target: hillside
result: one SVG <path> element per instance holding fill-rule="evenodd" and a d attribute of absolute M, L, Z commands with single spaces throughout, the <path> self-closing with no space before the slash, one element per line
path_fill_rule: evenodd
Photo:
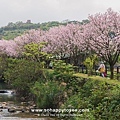
<path fill-rule="evenodd" d="M 8 23 L 8 25 L 4 27 L 1 27 L 0 30 L 0 39 L 7 39 L 5 40 L 13 39 L 18 36 L 22 34 L 26 31 L 30 30 L 31 29 L 39 29 L 39 28 L 43 30 L 47 30 L 51 27 L 54 26 L 58 26 L 62 24 L 60 23 L 55 21 L 44 23 L 39 24 L 41 23 L 31 23 L 30 21 L 25 23 L 24 23 L 20 21 L 21 22 L 11 23 L 13 22 Z"/>
<path fill-rule="evenodd" d="M 31 29 L 39 29 L 39 28 L 43 30 L 47 30 L 52 27 L 62 25 L 66 25 L 68 23 L 78 23 L 83 24 L 81 23 L 86 23 L 89 21 L 87 20 L 83 20 L 82 22 L 74 21 L 70 21 L 66 20 L 62 22 L 54 21 L 42 23 L 32 23 L 31 20 L 27 20 L 27 22 L 25 23 L 21 21 L 19 21 L 15 23 L 11 22 L 7 24 L 9 25 L 0 28 L 0 39 L 4 39 L 8 40 L 13 39 L 18 36 Z"/>

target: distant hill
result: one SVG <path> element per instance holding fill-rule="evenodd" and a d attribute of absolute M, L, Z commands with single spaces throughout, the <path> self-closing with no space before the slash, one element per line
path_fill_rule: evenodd
<path fill-rule="evenodd" d="M 72 23 L 70 22 L 75 23 L 81 23 L 88 22 L 88 20 L 83 20 L 82 22 L 74 21 L 70 21 L 66 20 L 62 22 L 53 21 L 49 22 L 41 23 L 42 24 L 38 23 L 31 23 L 30 19 L 29 21 L 28 19 L 26 23 L 24 23 L 21 21 L 19 21 L 15 23 L 11 22 L 7 24 L 9 25 L 0 28 L 0 40 L 2 39 L 11 40 L 9 39 L 14 39 L 16 37 L 21 35 L 25 32 L 32 29 L 36 29 L 49 30 L 49 28 L 56 26 L 62 25 L 66 25 L 68 23 Z"/>

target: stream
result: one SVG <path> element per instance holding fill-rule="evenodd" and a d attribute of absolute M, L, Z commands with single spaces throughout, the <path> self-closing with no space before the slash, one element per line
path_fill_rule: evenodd
<path fill-rule="evenodd" d="M 57 120 L 52 118 L 51 118 L 48 116 L 40 116 L 40 114 L 39 113 L 35 113 L 31 112 L 31 109 L 35 109 L 36 106 L 35 105 L 33 102 L 34 101 L 27 101 L 29 102 L 21 101 L 23 102 L 19 101 L 19 98 L 15 95 L 15 91 L 7 88 L 5 84 L 0 82 L 0 120 Z"/>

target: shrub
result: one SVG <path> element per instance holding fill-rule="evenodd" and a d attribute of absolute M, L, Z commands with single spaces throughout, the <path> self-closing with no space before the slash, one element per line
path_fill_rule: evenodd
<path fill-rule="evenodd" d="M 88 70 L 88 75 L 92 75 L 93 73 L 93 68 L 95 64 L 96 64 L 98 60 L 97 55 L 93 54 L 95 55 L 92 55 L 85 59 L 84 63 Z"/>
<path fill-rule="evenodd" d="M 112 120 L 112 119 L 116 120 L 120 119 L 120 113 L 119 115 L 120 107 L 120 87 L 117 83 L 116 85 L 113 84 L 109 84 L 109 82 L 103 81 L 101 81 L 89 79 L 83 86 L 83 87 L 80 88 L 78 93 L 72 96 L 70 96 L 64 104 L 64 108 L 68 108 L 68 107 L 80 109 L 89 109 L 89 112 L 87 113 L 81 113 L 81 116 L 79 118 L 81 120 L 83 119 L 88 120 L 109 120 L 107 119 Z M 75 120 L 78 119 L 78 117 L 74 117 Z"/>
<path fill-rule="evenodd" d="M 31 88 L 32 93 L 36 95 L 37 105 L 39 108 L 59 108 L 60 103 L 64 101 L 64 91 L 65 87 L 61 85 L 58 84 L 58 82 L 53 81 L 49 81 L 44 83 L 42 82 L 36 82 L 34 86 L 32 87 L 34 88 Z"/>
<path fill-rule="evenodd" d="M 43 73 L 43 71 L 40 66 L 40 63 L 32 61 L 30 61 L 23 59 L 17 59 L 9 58 L 8 61 L 8 66 L 6 70 L 5 72 L 4 70 L 4 75 L 7 83 L 13 87 L 15 90 L 16 88 L 17 93 L 18 91 L 19 93 L 24 95 L 25 94 L 27 95 L 30 91 L 30 89 L 37 80 L 42 79 L 44 78 Z"/>

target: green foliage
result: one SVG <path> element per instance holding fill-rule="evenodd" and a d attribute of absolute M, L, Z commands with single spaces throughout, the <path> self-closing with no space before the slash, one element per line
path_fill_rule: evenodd
<path fill-rule="evenodd" d="M 23 57 L 28 60 L 36 62 L 39 62 L 41 66 L 39 67 L 43 68 L 47 67 L 50 60 L 51 54 L 47 54 L 47 53 L 42 51 L 42 48 L 47 44 L 44 42 L 40 42 L 42 43 L 31 43 L 24 46 L 24 48 Z"/>
<path fill-rule="evenodd" d="M 68 96 L 69 96 L 77 92 L 78 91 L 78 87 L 77 84 L 81 85 L 80 84 L 82 83 L 81 80 L 74 76 L 73 77 L 74 71 L 74 66 L 69 64 L 67 64 L 63 61 L 61 60 L 54 60 L 53 65 L 53 69 L 54 71 L 50 74 L 49 75 L 51 80 L 54 80 L 59 82 L 60 83 L 64 83 L 66 87 L 66 91 Z"/>
<path fill-rule="evenodd" d="M 3 38 L 7 40 L 14 39 L 16 37 L 21 35 L 27 31 L 31 29 L 35 29 L 40 28 L 40 24 L 27 23 L 19 22 L 14 23 L 10 22 L 9 24 L 8 22 L 8 25 L 4 27 L 0 28 L 0 33 L 2 37 Z"/>
<path fill-rule="evenodd" d="M 64 105 L 66 105 L 63 107 L 68 108 L 70 106 L 72 107 L 70 108 L 85 109 L 89 109 L 89 112 L 85 113 L 86 112 L 80 113 L 78 113 L 82 115 L 79 118 L 80 120 L 84 119 L 87 120 L 109 120 L 107 119 L 112 120 L 112 119 L 116 120 L 120 119 L 120 113 L 119 115 L 120 107 L 120 86 L 117 84 L 109 84 L 105 81 L 101 81 L 90 79 L 79 89 L 79 92 L 69 98 L 68 99 L 65 103 Z M 77 118 L 79 117 L 75 117 L 72 119 L 79 119 Z"/>
<path fill-rule="evenodd" d="M 63 101 L 64 101 L 63 94 L 65 87 L 61 85 L 58 84 L 60 83 L 53 81 L 46 81 L 48 82 L 43 83 L 45 82 L 36 82 L 32 89 L 30 90 L 34 93 L 32 94 L 35 94 L 37 98 L 37 106 L 40 108 L 59 108 L 59 103 Z"/>
<path fill-rule="evenodd" d="M 53 71 L 54 79 L 59 81 L 68 83 L 69 82 L 71 77 L 73 76 L 74 70 L 74 66 L 73 66 L 69 64 L 67 64 L 61 60 L 55 60 L 53 63 L 54 73 Z"/>
<path fill-rule="evenodd" d="M 58 26 L 63 24 L 56 21 L 53 21 L 51 22 L 42 23 L 40 26 L 40 29 L 44 30 L 48 30 L 52 27 Z"/>
<path fill-rule="evenodd" d="M 17 29 L 19 30 L 9 31 L 4 31 L 2 38 L 2 39 L 9 40 L 16 38 L 18 36 L 22 35 L 25 31 L 26 30 L 21 30 Z"/>
<path fill-rule="evenodd" d="M 39 44 L 35 43 L 31 43 L 24 46 L 24 52 L 23 53 L 24 57 L 28 59 L 33 61 L 42 62 L 46 60 L 51 56 L 47 54 L 48 53 L 42 52 L 42 48 L 44 47 L 46 43 L 37 43 Z"/>
<path fill-rule="evenodd" d="M 7 83 L 13 87 L 16 91 L 20 93 L 22 92 L 24 96 L 25 93 L 26 95 L 30 93 L 30 90 L 32 86 L 33 86 L 36 81 L 46 81 L 45 69 L 44 69 L 46 62 L 49 58 L 50 55 L 44 52 L 42 52 L 42 48 L 44 47 L 45 43 L 41 43 L 37 44 L 33 43 L 31 43 L 24 46 L 23 58 L 20 59 L 16 58 L 8 58 L 7 63 L 7 67 L 5 71 L 4 69 L 4 75 Z"/>
<path fill-rule="evenodd" d="M 62 23 L 60 23 L 56 21 L 49 22 L 43 23 L 39 24 L 41 23 L 34 24 L 36 23 L 26 23 L 28 22 L 24 23 L 21 21 L 19 21 L 15 23 L 10 22 L 10 24 L 9 22 L 7 26 L 3 27 L 0 28 L 0 36 L 3 40 L 4 39 L 8 40 L 13 39 L 18 36 L 19 36 L 28 31 L 32 29 L 37 29 L 48 30 L 52 27 L 61 25 L 65 25 Z"/>
<path fill-rule="evenodd" d="M 3 79 L 4 79 L 4 75 L 3 74 L 5 70 L 7 67 L 7 60 L 5 59 L 7 59 L 5 55 L 4 55 L 0 57 L 0 80 Z"/>
<path fill-rule="evenodd" d="M 88 70 L 88 75 L 92 75 L 94 65 L 95 65 L 98 59 L 96 54 L 94 54 L 92 55 L 87 58 L 86 59 L 84 62 L 84 63 Z"/>
<path fill-rule="evenodd" d="M 8 25 L 4 27 L 1 27 L 0 30 L 0 37 L 1 39 L 5 39 L 8 40 L 13 39 L 18 36 L 19 36 L 32 29 L 35 29 L 48 30 L 52 27 L 58 26 L 61 25 L 67 25 L 67 23 L 68 22 L 61 23 L 57 21 L 54 21 L 42 23 L 41 24 L 39 23 L 27 23 L 29 22 L 24 23 L 21 21 L 19 21 L 15 23 L 12 22 L 8 23 Z M 89 20 L 83 20 L 82 22 L 74 21 L 69 21 L 68 23 L 75 23 L 73 24 L 80 23 L 78 24 L 88 23 L 87 21 Z"/>
<path fill-rule="evenodd" d="M 17 91 L 21 92 L 19 91 L 25 91 L 25 93 L 28 93 L 29 92 L 31 87 L 35 82 L 36 81 L 40 79 L 41 77 L 41 79 L 44 78 L 43 70 L 41 68 L 41 64 L 37 62 L 25 60 L 26 59 L 15 59 L 9 58 L 8 61 L 8 67 L 4 73 L 5 78 L 7 83 L 17 90 Z"/>
<path fill-rule="evenodd" d="M 118 63 L 120 63 L 120 55 L 118 58 Z"/>

